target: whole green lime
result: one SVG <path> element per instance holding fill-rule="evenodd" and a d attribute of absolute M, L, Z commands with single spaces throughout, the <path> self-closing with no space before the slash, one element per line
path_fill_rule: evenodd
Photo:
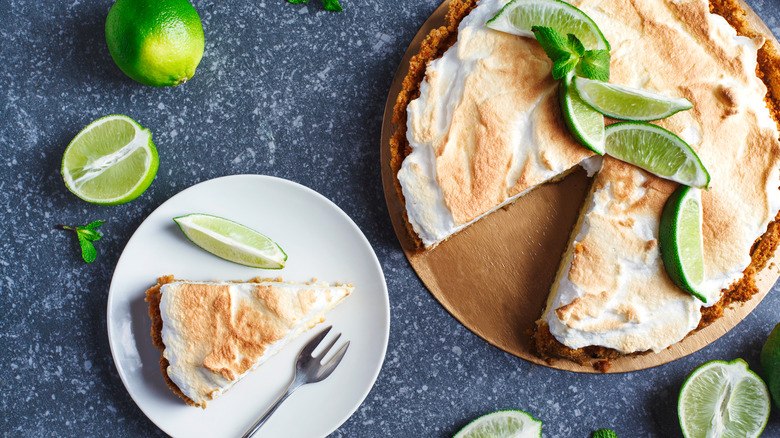
<path fill-rule="evenodd" d="M 769 388 L 771 396 L 776 406 L 780 407 L 780 323 L 778 323 L 771 332 L 762 348 L 760 358 L 762 369 L 762 374 Z"/>
<path fill-rule="evenodd" d="M 117 0 L 111 8 L 108 14 L 105 27 L 107 44 L 112 57 L 120 69 L 134 80 L 150 86 L 176 86 L 190 79 L 194 74 L 204 52 L 204 36 L 202 24 L 197 12 L 188 0 Z"/>

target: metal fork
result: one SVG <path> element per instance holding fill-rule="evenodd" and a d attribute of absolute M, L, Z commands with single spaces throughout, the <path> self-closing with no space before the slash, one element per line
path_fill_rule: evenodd
<path fill-rule="evenodd" d="M 342 334 L 336 334 L 336 338 L 328 345 L 324 349 L 316 358 L 311 354 L 323 340 L 333 326 L 328 326 L 319 333 L 304 346 L 298 355 L 293 378 L 286 390 L 276 401 L 241 438 L 249 438 L 265 423 L 281 404 L 285 400 L 297 389 L 306 384 L 318 382 L 328 377 L 342 360 L 350 343 L 348 340 L 327 363 L 321 364 L 323 358 L 335 344 Z"/>

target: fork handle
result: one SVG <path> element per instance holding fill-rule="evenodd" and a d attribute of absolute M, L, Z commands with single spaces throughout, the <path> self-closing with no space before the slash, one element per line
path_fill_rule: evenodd
<path fill-rule="evenodd" d="M 271 416 L 277 409 L 300 385 L 294 385 L 294 382 L 291 383 L 286 390 L 268 409 L 253 425 L 243 436 L 242 438 L 249 438 L 256 433 L 259 428 L 264 425 Z"/>

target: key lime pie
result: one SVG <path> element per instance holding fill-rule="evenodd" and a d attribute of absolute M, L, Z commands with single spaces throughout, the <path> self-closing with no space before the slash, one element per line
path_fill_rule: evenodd
<path fill-rule="evenodd" d="M 176 280 L 171 276 L 164 276 L 146 293 L 152 325 L 151 332 L 154 344 L 161 352 L 160 363 L 163 375 L 168 386 L 189 405 L 204 408 L 208 402 L 220 395 L 303 332 L 323 321 L 323 315 L 338 304 L 354 290 L 352 286 L 311 282 L 302 284 L 256 278 L 247 282 L 201 282 Z"/>
<path fill-rule="evenodd" d="M 396 187 L 404 203 L 409 232 L 417 239 L 419 251 L 431 251 L 460 230 L 546 182 L 560 180 L 579 165 L 596 174 L 576 226 L 571 231 L 570 241 L 533 337 L 539 356 L 546 359 L 563 358 L 604 368 L 610 359 L 630 354 L 661 351 L 721 316 L 724 308 L 734 302 L 747 300 L 756 292 L 752 277 L 763 268 L 778 243 L 779 226 L 774 222 L 780 206 L 780 146 L 777 121 L 780 114 L 780 58 L 771 44 L 751 29 L 738 2 L 731 0 L 577 0 L 570 3 L 593 20 L 609 44 L 611 57 L 609 82 L 691 101 L 693 107 L 654 123 L 677 135 L 695 150 L 711 177 L 710 189 L 701 191 L 704 279 L 699 286 L 703 300 L 683 291 L 667 275 L 658 245 L 660 218 L 664 205 L 679 184 L 608 156 L 602 157 L 577 143 L 564 122 L 558 102 L 558 82 L 551 75 L 552 63 L 534 38 L 513 35 L 488 28 L 485 24 L 503 10 L 509 0 L 452 0 L 445 26 L 431 32 L 412 61 L 393 115 L 399 127 L 391 141 Z"/>

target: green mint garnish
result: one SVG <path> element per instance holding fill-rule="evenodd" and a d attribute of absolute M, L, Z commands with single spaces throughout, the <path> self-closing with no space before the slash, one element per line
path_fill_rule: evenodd
<path fill-rule="evenodd" d="M 324 9 L 330 11 L 341 11 L 343 10 L 338 0 L 323 0 Z"/>
<path fill-rule="evenodd" d="M 593 433 L 592 438 L 618 438 L 617 434 L 613 431 L 609 429 L 599 429 Z"/>
<path fill-rule="evenodd" d="M 610 53 L 606 50 L 590 50 L 585 52 L 580 63 L 579 62 L 577 74 L 584 77 L 605 82 L 609 80 Z"/>
<path fill-rule="evenodd" d="M 343 10 L 338 0 L 323 0 L 323 5 L 325 10 L 332 11 L 341 11 Z M 309 2 L 309 0 L 288 0 L 286 1 L 292 4 L 305 4 Z"/>
<path fill-rule="evenodd" d="M 82 257 L 86 263 L 92 263 L 96 258 L 97 252 L 92 242 L 99 240 L 102 236 L 100 232 L 95 229 L 105 223 L 105 221 L 99 220 L 84 226 L 70 227 L 71 226 L 56 225 L 55 228 L 63 230 L 72 231 L 76 233 L 82 253 Z"/>
<path fill-rule="evenodd" d="M 608 50 L 585 50 L 584 44 L 574 35 L 569 33 L 566 38 L 554 29 L 544 26 L 533 26 L 531 29 L 540 45 L 553 63 L 552 74 L 555 79 L 562 79 L 571 71 L 576 70 L 577 74 L 592 79 L 604 81 L 609 80 L 609 66 L 610 56 Z"/>

